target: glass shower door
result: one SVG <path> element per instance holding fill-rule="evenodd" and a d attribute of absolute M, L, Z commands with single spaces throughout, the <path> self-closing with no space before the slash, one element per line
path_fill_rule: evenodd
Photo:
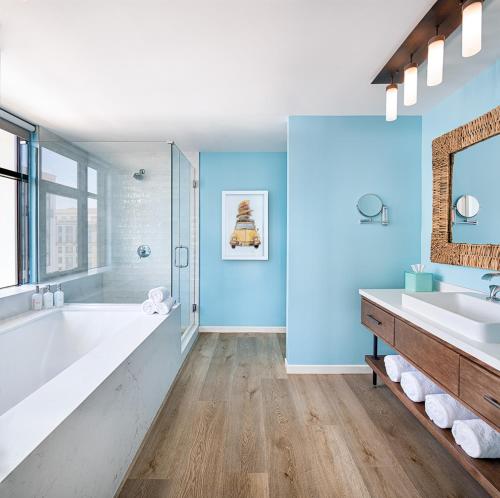
<path fill-rule="evenodd" d="M 193 167 L 178 147 L 174 144 L 172 148 L 172 254 L 173 262 L 172 285 L 172 293 L 174 297 L 181 305 L 181 328 L 184 333 L 194 322 L 193 300 L 194 278 L 194 255 L 192 249 L 192 219 L 191 212 L 192 208 L 193 176 Z"/>

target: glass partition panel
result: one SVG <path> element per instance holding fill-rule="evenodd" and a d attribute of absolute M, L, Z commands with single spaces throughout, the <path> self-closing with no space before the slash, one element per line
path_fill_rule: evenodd
<path fill-rule="evenodd" d="M 164 142 L 70 142 L 44 131 L 38 144 L 40 161 L 40 215 L 39 228 L 40 236 L 39 257 L 41 281 L 59 281 L 66 278 L 99 275 L 91 279 L 92 285 L 81 285 L 82 291 L 71 300 L 78 302 L 138 303 L 145 301 L 149 289 L 162 285 L 171 290 L 171 144 Z M 71 234 L 67 232 L 70 224 Z"/>
<path fill-rule="evenodd" d="M 194 322 L 194 256 L 193 252 L 194 222 L 193 186 L 194 170 L 187 158 L 175 145 L 165 142 L 70 142 L 43 130 L 37 143 L 40 175 L 39 200 L 39 244 L 38 255 L 39 277 L 41 282 L 59 282 L 73 278 L 83 278 L 78 293 L 72 292 L 67 302 L 142 303 L 152 287 L 165 286 L 181 306 L 182 329 L 186 331 Z"/>

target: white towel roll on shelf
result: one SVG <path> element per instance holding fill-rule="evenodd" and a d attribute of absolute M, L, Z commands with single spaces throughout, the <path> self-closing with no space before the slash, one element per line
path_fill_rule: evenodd
<path fill-rule="evenodd" d="M 416 369 L 407 361 L 400 355 L 386 355 L 384 358 L 384 362 L 387 374 L 393 382 L 400 382 L 402 373 L 408 371 L 415 371 Z"/>
<path fill-rule="evenodd" d="M 452 433 L 457 444 L 472 458 L 500 458 L 500 433 L 496 431 L 485 422 L 477 418 L 470 420 L 458 420 L 454 422 L 452 429 Z"/>
<path fill-rule="evenodd" d="M 444 392 L 441 389 L 422 373 L 418 371 L 410 371 L 408 372 L 404 372 L 401 376 L 401 387 L 410 400 L 416 402 L 421 402 L 425 401 L 425 396 L 431 394 L 439 394 Z"/>
<path fill-rule="evenodd" d="M 441 394 L 430 394 L 425 397 L 425 410 L 430 419 L 439 427 L 443 429 L 451 428 L 456 420 L 468 420 L 477 418 L 478 417 L 447 393 Z"/>

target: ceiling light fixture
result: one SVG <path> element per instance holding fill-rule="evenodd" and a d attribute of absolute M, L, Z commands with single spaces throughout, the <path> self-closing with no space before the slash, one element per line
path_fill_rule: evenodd
<path fill-rule="evenodd" d="M 391 84 L 387 85 L 386 90 L 386 121 L 395 121 L 397 118 L 397 100 L 398 86 L 392 80 Z"/>
<path fill-rule="evenodd" d="M 482 50 L 482 20 L 485 0 L 435 0 L 433 5 L 402 43 L 374 78 L 372 84 L 383 84 L 386 88 L 386 121 L 396 121 L 398 112 L 397 103 L 398 84 L 403 84 L 404 95 L 402 99 L 404 106 L 414 106 L 419 99 L 418 88 L 419 69 L 427 61 L 426 75 L 427 85 L 431 87 L 439 85 L 443 82 L 445 42 L 458 28 L 462 27 L 462 57 L 471 57 Z"/>
<path fill-rule="evenodd" d="M 482 27 L 482 0 L 467 0 L 462 5 L 462 57 L 470 57 L 478 53 L 481 49 Z"/>
<path fill-rule="evenodd" d="M 410 63 L 404 67 L 404 106 L 410 106 L 416 104 L 417 100 L 418 73 L 418 67 L 416 63 L 410 61 Z"/>
<path fill-rule="evenodd" d="M 438 34 L 438 26 L 436 26 L 436 35 L 429 40 L 428 45 L 427 86 L 434 86 L 438 85 L 443 81 L 444 50 L 445 36 Z"/>

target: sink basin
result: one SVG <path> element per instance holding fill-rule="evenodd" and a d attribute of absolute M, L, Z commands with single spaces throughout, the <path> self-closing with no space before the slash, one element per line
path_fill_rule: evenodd
<path fill-rule="evenodd" d="M 500 303 L 487 301 L 482 294 L 455 292 L 421 292 L 417 293 L 403 293 L 402 302 L 403 307 L 441 325 L 476 341 L 488 343 L 500 343 Z"/>

